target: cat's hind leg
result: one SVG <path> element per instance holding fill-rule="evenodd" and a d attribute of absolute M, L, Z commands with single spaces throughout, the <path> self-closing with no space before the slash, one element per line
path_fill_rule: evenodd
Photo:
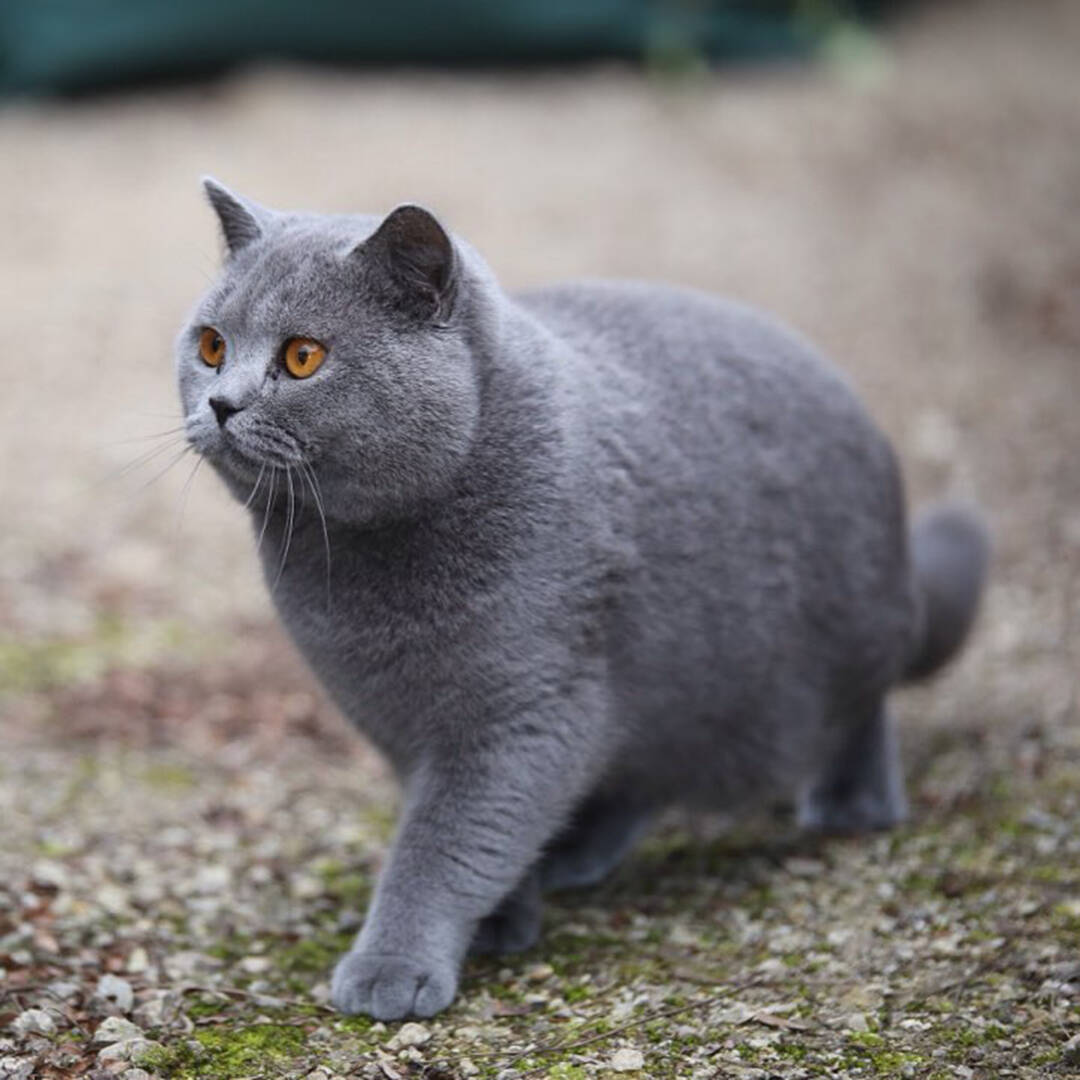
<path fill-rule="evenodd" d="M 480 922 L 471 945 L 473 953 L 500 953 L 521 951 L 532 946 L 539 937 L 541 925 L 541 890 L 588 886 L 599 883 L 625 856 L 647 826 L 650 814 L 646 808 L 625 798 L 594 795 L 575 813 L 570 823 L 552 842 L 538 863 L 526 876 L 518 887 L 503 900 L 495 911 Z"/>
<path fill-rule="evenodd" d="M 542 902 L 539 875 L 537 869 L 533 868 L 514 891 L 504 898 L 494 912 L 480 921 L 470 947 L 470 952 L 482 954 L 510 953 L 523 951 L 531 947 L 538 940 L 541 928 Z"/>
<path fill-rule="evenodd" d="M 798 814 L 799 824 L 805 828 L 827 832 L 850 832 L 890 828 L 906 819 L 908 811 L 894 725 L 881 700 L 865 711 L 864 718 L 853 726 L 824 773 L 802 796 Z"/>
<path fill-rule="evenodd" d="M 589 798 L 575 814 L 567 828 L 552 841 L 541 861 L 539 875 L 543 889 L 555 889 L 590 886 L 599 883 L 618 865 L 647 828 L 651 814 L 650 808 L 623 796 L 611 794 L 597 794 Z"/>

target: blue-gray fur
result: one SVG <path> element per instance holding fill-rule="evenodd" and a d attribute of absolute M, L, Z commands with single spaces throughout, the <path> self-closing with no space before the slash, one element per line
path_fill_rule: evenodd
<path fill-rule="evenodd" d="M 509 297 L 474 251 L 418 207 L 401 207 L 386 218 L 273 213 L 206 182 L 230 249 L 221 279 L 201 301 L 178 341 L 178 372 L 189 438 L 250 510 L 277 611 L 310 665 L 343 710 L 389 758 L 405 790 L 400 825 L 360 935 L 333 975 L 333 1000 L 342 1010 L 387 1019 L 438 1012 L 453 1000 L 463 957 L 473 948 L 524 948 L 537 938 L 542 887 L 594 882 L 624 854 L 656 809 L 673 802 L 731 809 L 783 796 L 799 800 L 804 823 L 827 829 L 890 825 L 904 815 L 903 783 L 882 698 L 900 679 L 936 668 L 958 647 L 974 612 L 987 556 L 984 532 L 972 512 L 942 509 L 916 530 L 913 572 L 900 478 L 892 451 L 841 378 L 803 342 L 754 310 L 687 290 L 639 284 L 579 283 Z M 317 338 L 329 349 L 324 366 L 303 382 L 284 374 L 280 351 L 290 336 Z M 199 360 L 199 330 L 210 325 L 226 338 L 226 362 L 214 370 Z"/>

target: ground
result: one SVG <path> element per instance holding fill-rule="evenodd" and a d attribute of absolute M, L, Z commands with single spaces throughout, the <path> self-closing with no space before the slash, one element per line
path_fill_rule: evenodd
<path fill-rule="evenodd" d="M 256 71 L 214 85 L 79 102 L 7 104 L 0 113 L 0 189 L 6 209 L 0 280 L 10 347 L 0 410 L 0 494 L 8 513 L 0 552 L 0 1076 L 252 1077 L 595 1077 L 618 1072 L 661 1077 L 1056 1077 L 1080 1071 L 1080 466 L 1080 64 L 1080 6 L 1050 2 L 928 4 L 875 42 L 848 37 L 817 68 L 651 76 L 618 68 L 529 75 Z M 595 274 L 671 279 L 736 295 L 776 311 L 822 345 L 850 375 L 900 450 L 913 503 L 950 491 L 984 505 L 996 539 L 992 582 L 971 649 L 936 683 L 897 694 L 914 820 L 892 834 L 824 840 L 799 837 L 789 821 L 667 820 L 605 887 L 555 898 L 539 946 L 516 959 L 470 964 L 456 1005 L 420 1027 L 342 1019 L 326 1006 L 328 969 L 356 926 L 392 827 L 395 791 L 377 760 L 325 702 L 273 624 L 241 516 L 205 469 L 191 479 L 189 458 L 156 480 L 181 445 L 146 436 L 178 425 L 170 367 L 170 338 L 218 259 L 213 223 L 196 186 L 204 171 L 271 205 L 375 211 L 412 198 L 430 204 L 483 251 L 508 286 Z"/>

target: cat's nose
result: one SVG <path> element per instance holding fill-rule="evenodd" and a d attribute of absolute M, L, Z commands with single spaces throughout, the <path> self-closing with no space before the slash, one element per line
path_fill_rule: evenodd
<path fill-rule="evenodd" d="M 220 428 L 224 427 L 226 422 L 230 416 L 239 411 L 239 407 L 226 399 L 219 397 L 210 397 L 208 402 L 214 413 Z"/>

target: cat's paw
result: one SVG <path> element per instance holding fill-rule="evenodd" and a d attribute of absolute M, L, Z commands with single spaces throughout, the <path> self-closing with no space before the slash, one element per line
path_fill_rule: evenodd
<path fill-rule="evenodd" d="M 336 966 L 332 980 L 331 999 L 336 1008 L 347 1014 L 365 1014 L 384 1021 L 401 1019 L 407 1016 L 429 1017 L 445 1009 L 454 999 L 457 987 L 457 973 L 451 967 L 417 960 L 403 955 L 354 951 L 345 955 Z"/>

